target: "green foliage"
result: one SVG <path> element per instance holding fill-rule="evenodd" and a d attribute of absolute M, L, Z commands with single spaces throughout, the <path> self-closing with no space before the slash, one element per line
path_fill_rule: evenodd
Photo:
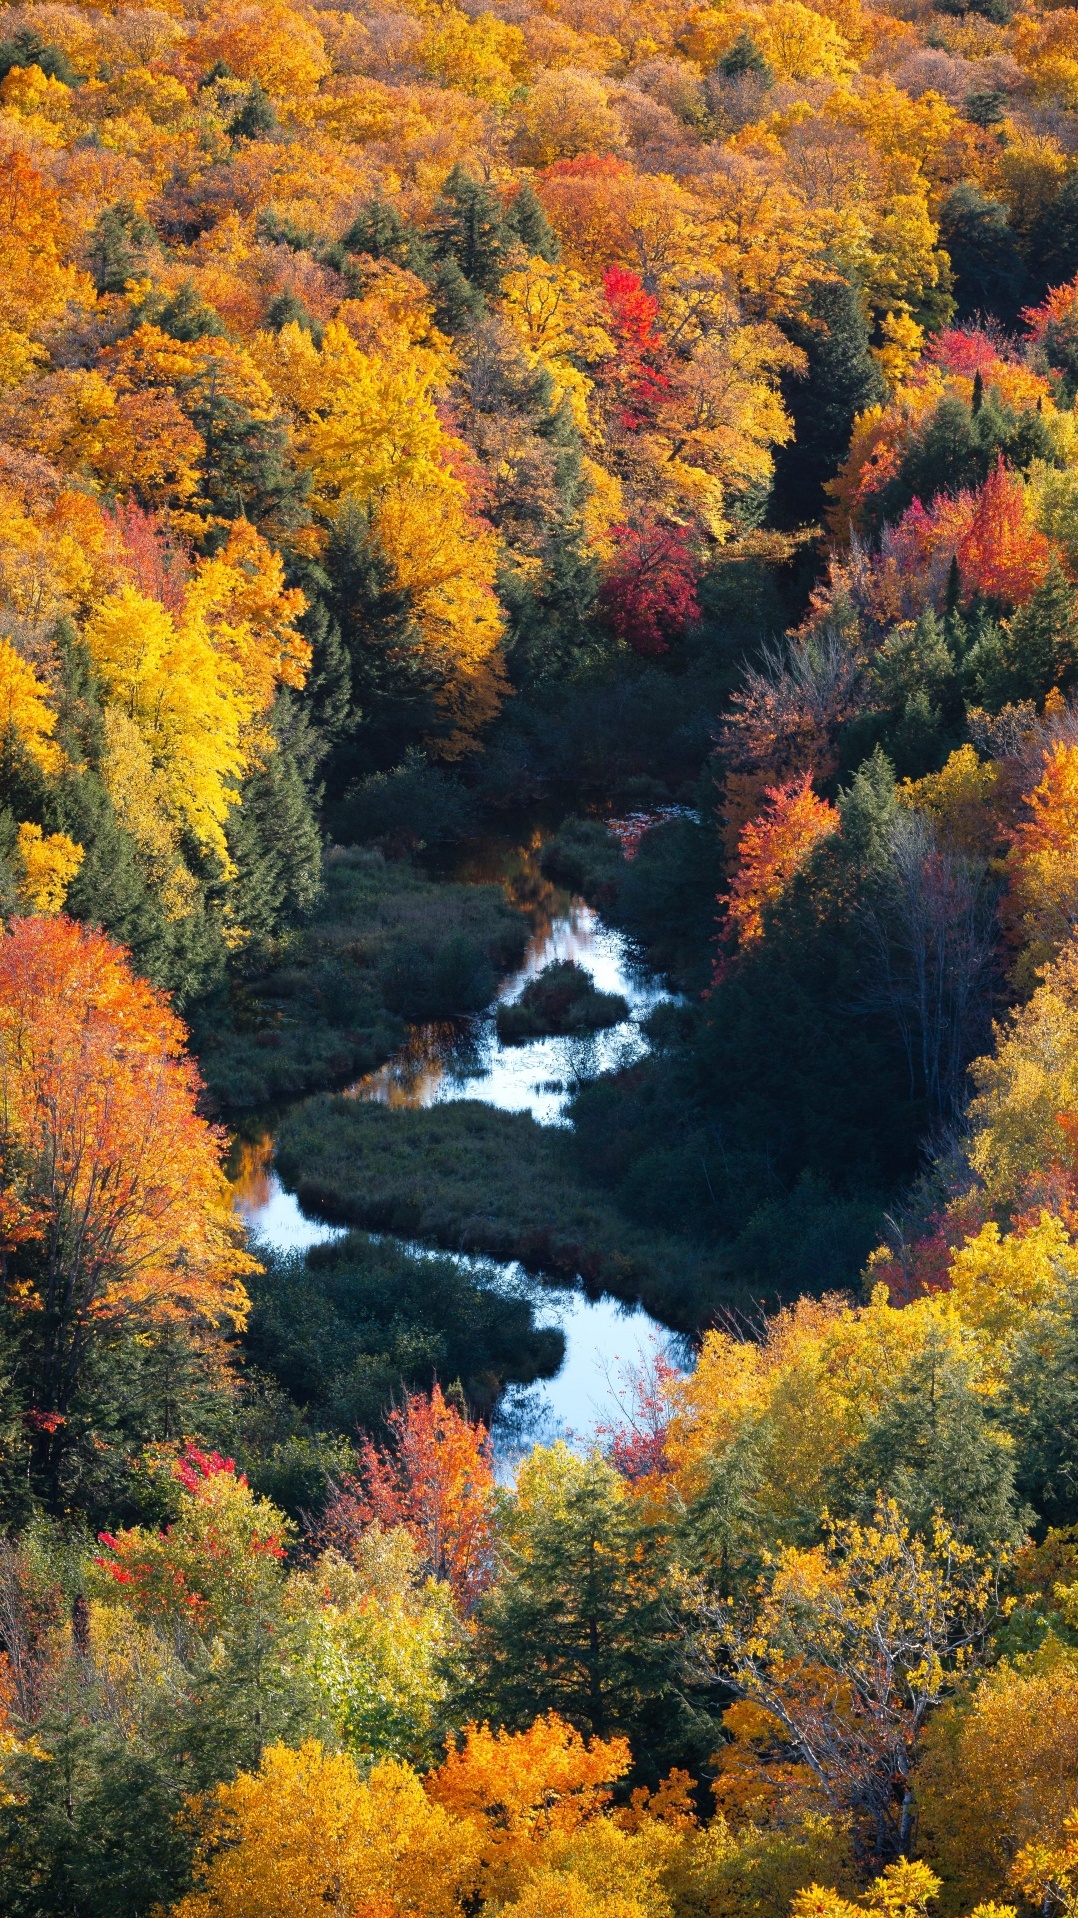
<path fill-rule="evenodd" d="M 258 80 L 254 79 L 250 83 L 242 106 L 229 122 L 228 131 L 234 139 L 256 140 L 271 136 L 277 129 L 277 115 L 271 100 Z"/>
<path fill-rule="evenodd" d="M 951 260 L 958 321 L 966 324 L 980 315 L 995 317 L 1006 325 L 1014 325 L 1025 294 L 1025 268 L 1003 204 L 989 197 L 977 186 L 965 180 L 952 188 L 940 210 L 940 236 Z M 998 112 L 998 107 L 989 94 L 981 111 Z"/>
<path fill-rule="evenodd" d="M 930 1537 L 934 1516 L 940 1513 L 961 1540 L 983 1553 L 1017 1542 L 1028 1516 L 1019 1509 L 1015 1492 L 1014 1447 L 985 1399 L 976 1366 L 937 1331 L 897 1374 L 886 1381 L 882 1400 L 863 1437 L 843 1458 L 831 1510 L 870 1520 L 881 1496 L 895 1500 L 911 1527 Z"/>
<path fill-rule="evenodd" d="M 62 48 L 45 42 L 33 28 L 25 26 L 18 29 L 12 37 L 0 41 L 0 81 L 14 69 L 36 66 L 47 76 L 69 87 L 79 85 L 79 78 Z"/>
<path fill-rule="evenodd" d="M 562 1444 L 533 1453 L 519 1472 L 515 1499 L 504 1501 L 499 1528 L 500 1578 L 480 1609 L 477 1622 L 475 1697 L 482 1710 L 513 1729 L 523 1729 L 544 1712 L 555 1711 L 585 1734 L 601 1737 L 632 1731 L 636 1761 L 645 1775 L 659 1775 L 668 1752 L 678 1749 L 686 1731 L 677 1599 L 669 1576 L 668 1543 L 631 1497 L 623 1479 L 598 1455 L 581 1458 Z"/>
<path fill-rule="evenodd" d="M 175 1786 L 165 1769 L 131 1745 L 116 1728 L 72 1721 L 44 1735 L 42 1755 L 22 1758 L 8 1770 L 6 1782 L 13 1795 L 0 1801 L 0 1905 L 9 1918 L 141 1918 L 183 1893 L 189 1878 L 193 1835 L 181 1822 Z"/>
<path fill-rule="evenodd" d="M 806 371 L 786 382 L 786 395 L 794 423 L 794 437 L 778 454 L 773 491 L 773 511 L 779 523 L 794 526 L 822 519 L 826 506 L 825 483 L 833 478 L 847 450 L 855 417 L 882 398 L 883 382 L 870 351 L 870 336 L 861 295 L 847 280 L 837 279 L 814 287 L 805 316 L 789 324 L 790 336 L 807 357 Z"/>
<path fill-rule="evenodd" d="M 102 210 L 89 234 L 87 263 L 98 294 L 122 293 L 128 281 L 138 278 L 144 266 L 146 250 L 155 243 L 155 233 L 143 215 L 128 201 L 120 201 Z"/>
<path fill-rule="evenodd" d="M 468 838 L 478 825 L 477 809 L 469 792 L 453 775 L 415 753 L 390 772 L 372 774 L 352 787 L 329 813 L 331 829 L 339 843 L 377 845 L 390 857 L 414 853 L 430 845 L 440 845 Z"/>
<path fill-rule="evenodd" d="M 1035 460 L 1055 461 L 1053 445 L 1042 416 L 1032 409 L 1021 411 L 1003 404 L 990 388 L 976 412 L 955 397 L 944 398 L 924 425 L 913 435 L 895 474 L 873 499 L 872 512 L 877 523 L 896 522 L 916 497 L 926 506 L 940 493 L 981 487 L 1001 455 L 1008 465 L 1022 472 Z"/>
<path fill-rule="evenodd" d="M 561 1363 L 564 1347 L 560 1332 L 534 1327 L 531 1305 L 489 1269 L 471 1269 L 448 1258 L 420 1258 L 393 1244 L 354 1233 L 300 1255 L 263 1254 L 264 1271 L 252 1282 L 253 1310 L 244 1343 L 259 1367 L 273 1376 L 316 1427 L 343 1433 L 378 1427 L 400 1390 L 429 1390 L 435 1381 L 459 1381 L 470 1407 L 489 1421 L 504 1385 L 552 1375 Z"/>
<path fill-rule="evenodd" d="M 586 971 L 570 961 L 549 966 L 526 986 L 520 998 L 512 1003 L 499 1005 L 496 1014 L 497 1033 L 503 1043 L 519 1044 L 538 1037 L 569 1035 L 616 1025 L 628 1018 L 628 1003 L 621 994 L 597 991 Z"/>
<path fill-rule="evenodd" d="M 205 1078 L 220 1106 L 243 1107 L 354 1077 L 379 1065 L 404 1037 L 401 1019 L 436 1019 L 480 1010 L 492 995 L 497 977 L 519 959 L 527 939 L 525 921 L 508 906 L 500 888 L 434 884 L 406 865 L 388 863 L 378 851 L 334 849 L 325 860 L 317 904 L 310 901 L 315 843 L 305 822 L 309 817 L 292 787 L 294 848 L 311 856 L 290 872 L 269 812 L 266 842 L 250 854 L 248 885 L 268 887 L 292 913 L 295 930 L 268 953 L 257 947 L 244 974 L 191 1009 L 194 1041 Z M 297 892 L 306 875 L 308 891 Z"/>

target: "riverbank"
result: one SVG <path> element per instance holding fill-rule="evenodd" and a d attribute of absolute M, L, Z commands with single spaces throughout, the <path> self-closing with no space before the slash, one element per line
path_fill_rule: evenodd
<path fill-rule="evenodd" d="M 191 1022 L 193 1044 L 214 1110 L 231 1114 L 338 1086 L 377 1068 L 406 1042 L 409 1022 L 450 1019 L 482 1010 L 494 994 L 499 978 L 523 957 L 531 931 L 526 916 L 511 904 L 503 887 L 432 879 L 409 862 L 389 860 L 377 848 L 337 848 L 327 854 L 321 900 L 307 927 L 293 935 L 274 965 L 239 976 L 227 994 L 197 1008 Z"/>

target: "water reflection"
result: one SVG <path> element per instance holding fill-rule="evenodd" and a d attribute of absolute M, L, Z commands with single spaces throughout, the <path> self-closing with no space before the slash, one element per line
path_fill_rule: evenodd
<path fill-rule="evenodd" d="M 350 1096 L 398 1107 L 420 1107 L 463 1099 L 477 1099 L 508 1111 L 528 1111 L 540 1124 L 564 1124 L 568 1100 L 576 1085 L 635 1062 L 648 1050 L 641 1022 L 670 993 L 635 961 L 628 941 L 581 900 L 572 900 L 558 912 L 543 917 L 530 942 L 521 968 L 504 981 L 494 1004 L 515 1002 L 531 980 L 551 964 L 571 960 L 589 973 L 598 991 L 620 993 L 631 1008 L 627 1021 L 593 1034 L 535 1039 L 519 1046 L 506 1046 L 498 1039 L 493 1008 L 482 1017 L 458 1023 L 440 1022 L 412 1027 L 407 1043 L 386 1065 L 349 1088 Z"/>
<path fill-rule="evenodd" d="M 594 1441 L 597 1430 L 618 1423 L 622 1374 L 647 1367 L 657 1351 L 683 1367 L 690 1360 L 684 1343 L 639 1308 L 628 1308 L 608 1295 L 593 1301 L 576 1287 L 550 1285 L 530 1276 L 516 1263 L 501 1264 L 405 1241 L 404 1249 L 416 1258 L 451 1257 L 455 1263 L 473 1271 L 480 1280 L 530 1300 L 536 1327 L 557 1327 L 564 1333 L 566 1352 L 557 1376 L 528 1387 L 509 1387 L 495 1420 L 494 1436 L 500 1467 L 506 1473 L 532 1445 L 562 1438 L 584 1447 Z M 234 1188 L 235 1204 L 256 1240 L 284 1252 L 297 1251 L 344 1236 L 346 1230 L 308 1217 L 271 1167 L 272 1139 L 268 1134 L 259 1144 L 246 1147 Z"/>
<path fill-rule="evenodd" d="M 541 1124 L 565 1124 L 569 1098 L 576 1085 L 635 1061 L 648 1050 L 642 1023 L 657 1004 L 672 997 L 658 980 L 639 965 L 626 938 L 583 902 L 551 884 L 539 868 L 540 834 L 522 846 L 479 849 L 455 876 L 476 883 L 501 882 L 513 904 L 528 912 L 534 929 L 521 967 L 503 982 L 494 1003 L 512 1003 L 547 965 L 571 959 L 589 973 L 598 991 L 621 993 L 630 1009 L 623 1024 L 594 1034 L 536 1040 L 508 1047 L 498 1040 L 493 1007 L 476 1019 L 415 1025 L 393 1060 L 348 1088 L 349 1095 L 399 1109 L 474 1098 L 504 1110 L 529 1112 Z M 578 1288 L 548 1285 L 508 1266 L 408 1245 L 417 1257 L 453 1256 L 487 1282 L 527 1292 L 538 1326 L 559 1326 L 566 1338 L 566 1358 L 555 1379 L 506 1393 L 495 1427 L 503 1468 L 533 1444 L 562 1436 L 586 1445 L 600 1428 L 618 1422 L 620 1372 L 645 1365 L 658 1349 L 680 1364 L 688 1361 L 682 1344 L 640 1308 L 631 1311 L 609 1296 L 592 1301 Z M 234 1201 L 251 1232 L 270 1246 L 292 1252 L 339 1237 L 343 1229 L 307 1217 L 272 1167 L 273 1139 L 268 1131 L 260 1140 L 236 1145 Z"/>

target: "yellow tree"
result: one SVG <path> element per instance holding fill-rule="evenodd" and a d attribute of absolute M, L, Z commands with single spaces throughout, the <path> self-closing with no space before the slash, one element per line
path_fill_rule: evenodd
<path fill-rule="evenodd" d="M 496 711 L 506 690 L 500 647 L 504 624 L 494 588 L 498 551 L 497 535 L 470 509 L 468 485 L 460 473 L 468 468 L 466 448 L 445 429 L 437 412 L 436 391 L 447 370 L 444 352 L 437 346 L 420 346 L 404 327 L 384 334 L 377 352 L 366 353 L 343 322 L 328 326 L 321 349 L 298 326 L 285 327 L 277 341 L 263 340 L 258 359 L 277 393 L 294 415 L 298 459 L 313 474 L 312 505 L 325 522 L 347 507 L 363 509 L 411 610 L 425 647 L 442 674 L 440 704 L 450 731 L 438 749 L 448 758 L 461 754 Z"/>
<path fill-rule="evenodd" d="M 233 1782 L 219 1785 L 209 1800 L 197 1872 L 199 1887 L 173 1907 L 173 1918 L 266 1918 L 267 1912 L 287 1913 L 289 1918 L 324 1918 L 327 1912 L 363 1918 L 457 1918 L 473 1882 L 477 1846 L 473 1829 L 434 1803 L 410 1767 L 391 1760 L 377 1765 L 364 1780 L 349 1754 L 334 1755 L 311 1740 L 295 1751 L 278 1744 L 266 1750 L 257 1774 L 242 1772 Z"/>
<path fill-rule="evenodd" d="M 719 1607 L 706 1620 L 701 1648 L 706 1669 L 722 1670 L 744 1697 L 763 1707 L 784 1730 L 797 1760 L 810 1769 L 830 1808 L 854 1816 L 867 1851 L 879 1858 L 908 1851 L 914 1825 L 913 1767 L 927 1718 L 979 1653 L 1002 1610 L 998 1566 L 982 1561 L 938 1520 L 930 1543 L 911 1535 L 894 1504 L 883 1502 L 872 1524 L 829 1523 L 825 1545 L 808 1551 L 786 1547 L 765 1574 L 751 1603 Z"/>

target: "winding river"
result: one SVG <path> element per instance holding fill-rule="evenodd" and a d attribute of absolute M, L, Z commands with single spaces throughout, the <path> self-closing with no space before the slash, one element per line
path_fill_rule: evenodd
<path fill-rule="evenodd" d="M 537 881 L 538 835 L 528 845 L 473 864 L 458 875 L 478 880 L 503 879 L 515 900 L 530 910 L 534 929 L 522 966 L 503 981 L 494 1001 L 483 1015 L 454 1022 L 412 1026 L 406 1043 L 384 1066 L 348 1087 L 348 1095 L 396 1107 L 423 1106 L 459 1099 L 479 1100 L 505 1110 L 530 1112 L 540 1124 L 565 1125 L 569 1097 L 576 1084 L 636 1060 L 648 1050 L 642 1023 L 658 1002 L 671 997 L 660 980 L 638 964 L 628 940 L 582 900 Z M 565 1335 L 566 1356 L 557 1376 L 526 1389 L 512 1386 L 505 1395 L 494 1434 L 505 1457 L 536 1441 L 562 1437 L 586 1446 L 600 1427 L 618 1422 L 629 1375 L 651 1366 L 658 1351 L 675 1362 L 688 1362 L 683 1342 L 639 1308 L 632 1311 L 608 1295 L 592 1301 L 580 1289 L 538 1281 L 512 1265 L 493 1269 L 496 1281 L 530 1297 L 536 1324 L 559 1326 Z M 496 1037 L 495 1007 L 518 998 L 530 980 L 552 962 L 573 959 L 603 991 L 620 993 L 630 1006 L 627 1021 L 603 1032 L 572 1038 L 544 1038 L 508 1047 Z M 336 1236 L 340 1229 L 306 1216 L 273 1167 L 271 1138 L 262 1149 L 248 1150 L 234 1188 L 236 1206 L 254 1236 L 280 1249 L 300 1249 Z M 491 1264 L 456 1255 L 473 1268 L 491 1273 Z M 409 1251 L 424 1257 L 427 1249 L 411 1244 Z"/>

